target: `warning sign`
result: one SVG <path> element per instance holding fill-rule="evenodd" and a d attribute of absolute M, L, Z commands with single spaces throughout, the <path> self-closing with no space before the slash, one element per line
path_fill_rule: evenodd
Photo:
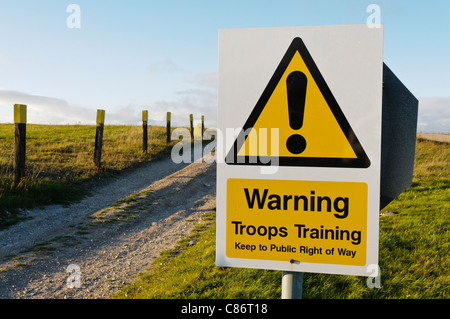
<path fill-rule="evenodd" d="M 216 247 L 216 266 L 236 267 L 367 276 L 371 265 L 378 265 L 381 148 L 382 90 L 383 68 L 382 55 L 383 29 L 370 29 L 365 25 L 344 25 L 268 28 L 226 29 L 219 31 L 218 131 L 221 138 L 217 138 Z"/>
<path fill-rule="evenodd" d="M 295 37 L 292 42 L 270 80 L 226 158 L 226 163 L 232 165 L 264 165 L 272 162 L 275 157 L 280 166 L 356 167 L 366 168 L 370 165 L 370 161 L 342 111 L 301 38 Z M 277 136 L 271 136 L 272 128 L 277 128 Z"/>
<path fill-rule="evenodd" d="M 367 203 L 367 183 L 299 181 L 264 180 L 254 179 L 228 179 L 227 184 L 227 256 L 234 258 L 250 258 L 255 259 L 353 265 L 364 265 L 366 261 Z"/>

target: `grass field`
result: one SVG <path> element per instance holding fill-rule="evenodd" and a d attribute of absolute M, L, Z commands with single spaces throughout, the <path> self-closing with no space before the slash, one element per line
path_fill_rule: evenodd
<path fill-rule="evenodd" d="M 417 139 L 415 170 L 412 186 L 384 209 L 383 213 L 392 212 L 380 218 L 380 237 L 379 264 L 381 272 L 381 288 L 368 288 L 366 284 L 367 277 L 304 273 L 303 298 L 382 298 L 450 298 L 450 235 L 449 231 L 450 217 L 450 144 Z M 214 215 L 208 215 L 205 225 L 199 227 L 194 234 L 196 245 L 188 246 L 189 239 L 182 240 L 176 249 L 167 252 L 150 266 L 148 272 L 142 274 L 134 284 L 124 287 L 114 298 L 270 298 L 281 298 L 281 271 L 275 271 L 216 267 L 214 263 L 215 255 L 215 230 Z"/>
<path fill-rule="evenodd" d="M 26 178 L 14 189 L 13 184 L 14 142 L 14 124 L 0 124 L 0 229 L 17 221 L 17 213 L 19 209 L 24 209 L 51 204 L 66 204 L 80 199 L 86 195 L 93 181 L 115 174 L 126 169 L 152 160 L 170 152 L 171 145 L 166 146 L 166 127 L 148 127 L 148 154 L 142 153 L 142 128 L 138 126 L 105 126 L 104 131 L 101 170 L 95 167 L 93 161 L 95 134 L 95 126 L 75 125 L 27 125 Z"/>

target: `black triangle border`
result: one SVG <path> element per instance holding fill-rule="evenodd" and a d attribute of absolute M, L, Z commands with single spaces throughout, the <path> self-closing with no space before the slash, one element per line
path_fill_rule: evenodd
<path fill-rule="evenodd" d="M 370 161 L 327 84 L 301 38 L 297 37 L 293 40 L 258 101 L 255 106 L 230 150 L 225 158 L 225 162 L 229 165 L 247 165 L 268 166 L 273 165 L 278 162 L 277 166 L 296 166 L 319 167 L 337 167 L 360 168 L 368 168 L 370 165 Z M 247 138 L 245 132 L 250 132 L 259 117 L 265 106 L 280 80 L 297 50 L 300 54 L 339 125 L 358 158 L 335 158 L 313 157 L 290 157 L 282 156 L 278 157 L 266 156 L 238 156 L 237 153 Z M 244 141 L 238 145 L 238 141 Z"/>

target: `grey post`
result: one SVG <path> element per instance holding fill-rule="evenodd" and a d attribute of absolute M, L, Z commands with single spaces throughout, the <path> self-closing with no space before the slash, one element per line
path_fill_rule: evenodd
<path fill-rule="evenodd" d="M 302 299 L 303 272 L 299 272 L 283 271 L 282 274 L 282 299 Z"/>

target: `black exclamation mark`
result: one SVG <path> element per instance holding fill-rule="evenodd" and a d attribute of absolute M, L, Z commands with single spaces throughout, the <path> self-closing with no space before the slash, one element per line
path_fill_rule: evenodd
<path fill-rule="evenodd" d="M 295 71 L 290 73 L 286 80 L 288 104 L 289 118 L 289 124 L 292 129 L 297 130 L 301 128 L 303 124 L 307 82 L 307 78 L 305 74 L 299 71 Z M 294 134 L 287 139 L 286 146 L 289 151 L 294 154 L 300 154 L 306 149 L 306 140 L 302 135 Z"/>

